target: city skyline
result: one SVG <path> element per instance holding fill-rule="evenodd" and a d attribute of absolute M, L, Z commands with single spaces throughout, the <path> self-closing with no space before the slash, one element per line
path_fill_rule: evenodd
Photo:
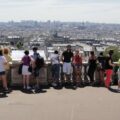
<path fill-rule="evenodd" d="M 101 23 L 115 23 L 120 24 L 120 17 L 119 13 L 120 9 L 120 1 L 118 0 L 85 0 L 87 1 L 81 0 L 38 0 L 0 0 L 1 4 L 0 5 L 0 20 L 1 22 L 5 22 L 13 20 L 13 21 L 30 20 L 45 21 L 49 20 L 64 21 L 73 21 L 78 22 L 85 21 Z"/>

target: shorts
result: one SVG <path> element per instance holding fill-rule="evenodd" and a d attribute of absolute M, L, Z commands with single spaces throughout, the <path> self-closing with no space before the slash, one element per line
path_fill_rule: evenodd
<path fill-rule="evenodd" d="M 81 69 L 83 67 L 79 64 L 74 64 L 74 67 L 78 69 Z"/>
<path fill-rule="evenodd" d="M 31 75 L 31 72 L 28 71 L 29 66 L 23 65 L 22 70 L 22 75 Z"/>
<path fill-rule="evenodd" d="M 3 72 L 0 72 L 0 76 L 5 75 L 5 71 L 1 71 Z"/>
<path fill-rule="evenodd" d="M 63 65 L 63 73 L 68 74 L 66 75 L 71 75 L 69 74 L 73 73 L 73 68 L 70 61 L 69 63 L 65 62 L 64 62 Z"/>
<path fill-rule="evenodd" d="M 39 77 L 40 71 L 40 69 L 36 68 L 35 69 L 34 67 L 33 72 L 34 77 Z"/>

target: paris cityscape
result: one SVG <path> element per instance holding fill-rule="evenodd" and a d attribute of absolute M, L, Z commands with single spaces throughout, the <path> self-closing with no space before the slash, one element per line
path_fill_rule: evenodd
<path fill-rule="evenodd" d="M 120 0 L 0 0 L 0 120 L 67 120 L 120 120 L 120 46 Z"/>

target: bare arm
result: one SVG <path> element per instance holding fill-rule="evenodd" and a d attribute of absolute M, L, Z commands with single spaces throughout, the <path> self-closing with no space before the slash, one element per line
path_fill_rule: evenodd
<path fill-rule="evenodd" d="M 60 59 L 63 63 L 64 60 L 64 56 L 62 54 Z"/>
<path fill-rule="evenodd" d="M 109 61 L 109 65 L 113 67 L 115 66 L 111 61 L 110 59 Z"/>

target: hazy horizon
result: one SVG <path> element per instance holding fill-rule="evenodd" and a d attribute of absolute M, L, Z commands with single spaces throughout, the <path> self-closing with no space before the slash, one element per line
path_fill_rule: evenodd
<path fill-rule="evenodd" d="M 53 21 L 70 22 L 87 22 L 85 21 L 96 23 L 107 23 L 120 24 L 120 13 L 119 15 L 120 7 L 120 1 L 118 0 L 73 0 L 75 1 L 71 0 L 0 0 L 1 4 L 0 5 L 0 22 L 3 22 L 14 21 L 18 22 L 22 20 L 26 20 L 45 21 L 49 20 Z"/>

